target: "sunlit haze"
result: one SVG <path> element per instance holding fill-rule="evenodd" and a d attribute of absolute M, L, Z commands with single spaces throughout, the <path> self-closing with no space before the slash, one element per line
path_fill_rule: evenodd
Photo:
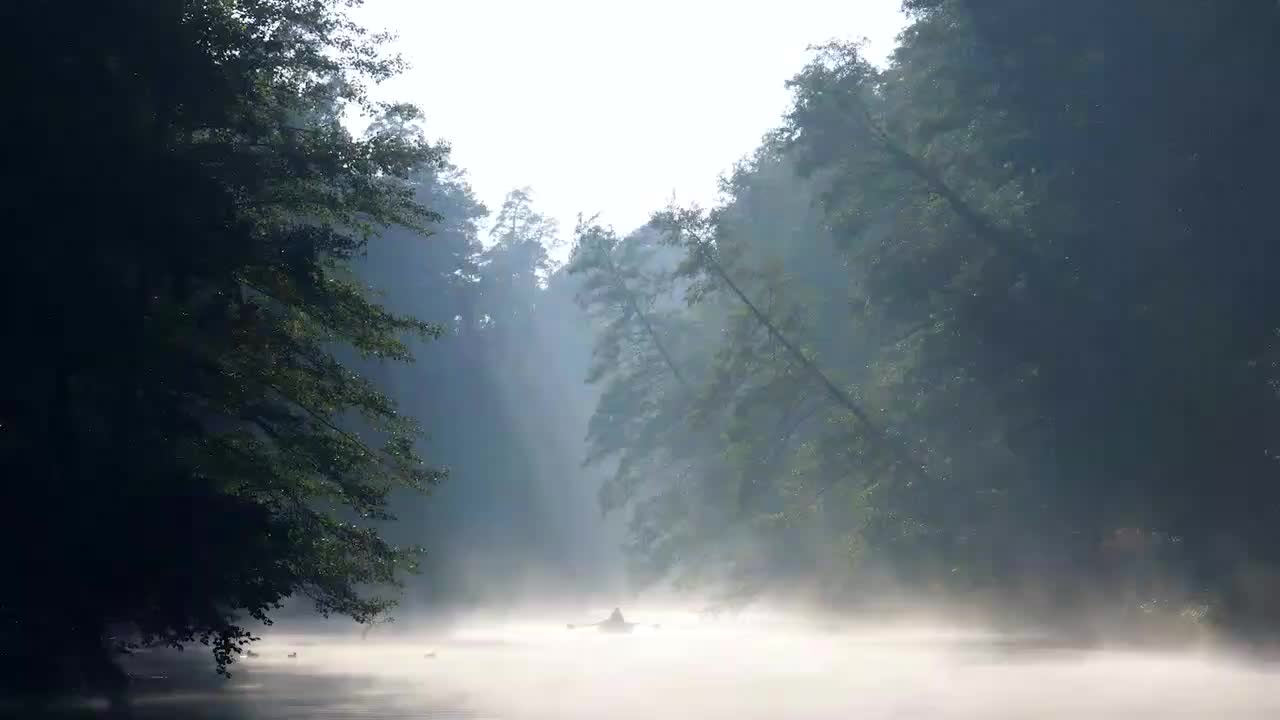
<path fill-rule="evenodd" d="M 1280 254 L 1273 211 L 1280 137 L 1280 2 L 1080 0 L 444 0 L 5 2 L 4 218 L 6 240 L 0 436 L 5 593 L 0 598 L 0 717 L 228 720 L 1013 720 L 1280 719 Z"/>
<path fill-rule="evenodd" d="M 753 149 L 765 132 L 778 125 L 789 100 L 784 83 L 805 64 L 808 46 L 832 39 L 867 39 L 869 57 L 884 59 L 902 23 L 898 0 L 798 0 L 786 4 L 663 0 L 642 3 L 494 0 L 454 3 L 425 3 L 414 0 L 368 0 L 358 17 L 368 25 L 397 33 L 397 49 L 412 65 L 410 71 L 380 88 L 381 96 L 416 102 L 426 111 L 430 136 L 449 140 L 454 162 L 467 170 L 479 197 L 494 211 L 510 188 L 530 185 L 541 209 L 559 220 L 563 232 L 571 230 L 577 214 L 601 213 L 601 220 L 624 231 L 639 225 L 671 198 L 708 205 L 716 199 L 718 176 Z"/>
<path fill-rule="evenodd" d="M 726 618 L 639 608 L 633 619 L 647 622 L 628 635 L 600 634 L 594 628 L 566 631 L 562 621 L 572 613 L 529 613 L 520 620 L 475 617 L 436 631 L 389 632 L 363 640 L 351 635 L 274 633 L 242 667 L 246 678 L 232 683 L 226 694 L 160 695 L 140 704 L 141 718 L 190 713 L 214 701 L 226 712 L 254 707 L 253 720 L 282 720 L 301 717 L 556 720 L 686 718 L 698 720 L 861 719 L 999 720 L 1030 717 L 1058 720 L 1150 720 L 1170 718 L 1261 720 L 1280 711 L 1274 692 L 1275 673 L 1205 651 L 1165 654 L 1054 645 L 1035 635 L 1010 636 L 924 623 L 853 624 L 759 611 Z"/>

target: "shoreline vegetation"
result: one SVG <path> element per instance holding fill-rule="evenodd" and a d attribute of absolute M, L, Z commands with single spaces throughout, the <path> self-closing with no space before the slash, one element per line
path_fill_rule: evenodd
<path fill-rule="evenodd" d="M 535 585 L 534 561 L 570 560 L 546 585 L 568 594 L 585 566 L 602 562 L 563 511 L 590 480 L 598 510 L 622 527 L 622 567 L 630 592 L 719 593 L 730 608 L 789 594 L 825 609 L 929 609 L 983 622 L 1048 627 L 1079 641 L 1182 646 L 1215 641 L 1270 656 L 1280 625 L 1280 289 L 1271 205 L 1280 138 L 1280 9 L 1270 0 L 1213 3 L 1089 0 L 905 0 L 906 25 L 886 66 L 869 63 L 859 43 L 820 43 L 788 85 L 793 101 L 776 128 L 723 177 L 715 207 L 659 207 L 645 227 L 616 229 L 597 216 L 560 229 L 521 187 L 490 215 L 415 105 L 372 101 L 371 88 L 405 71 L 386 35 L 352 20 L 358 0 L 131 0 L 74 5 L 16 1 L 0 11 L 14 107 L 0 120 L 14 147 L 3 173 L 3 224 L 13 248 L 1 283 L 7 353 L 0 353 L 0 474 L 5 480 L 0 542 L 11 549 L 0 612 L 0 686 L 5 696 L 88 688 L 123 704 L 129 683 L 110 635 L 125 627 L 129 648 L 182 648 L 224 674 L 286 604 L 369 626 L 385 621 L 402 598 L 431 609 Z M 549 433 L 570 396 L 592 406 L 579 427 Z M 573 394 L 543 383 L 574 369 Z"/>

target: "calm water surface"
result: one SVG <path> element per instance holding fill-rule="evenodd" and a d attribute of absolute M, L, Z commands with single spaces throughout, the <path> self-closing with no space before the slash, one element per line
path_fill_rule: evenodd
<path fill-rule="evenodd" d="M 1254 665 L 1205 650 L 1163 653 L 1071 648 L 1031 640 L 925 628 L 824 630 L 771 618 L 711 622 L 692 617 L 666 616 L 660 628 L 643 628 L 628 636 L 603 635 L 592 630 L 567 630 L 562 619 L 520 623 L 479 623 L 443 634 L 397 635 L 390 625 L 379 638 L 273 635 L 256 646 L 260 655 L 237 664 L 233 681 L 206 688 L 181 687 L 173 679 L 149 679 L 135 709 L 141 718 L 183 717 L 199 720 L 371 719 L 429 718 L 537 720 L 688 718 L 692 720 L 811 719 L 905 720 L 909 718 L 950 720 L 1160 718 L 1249 719 L 1280 718 L 1280 675 L 1274 666 Z"/>

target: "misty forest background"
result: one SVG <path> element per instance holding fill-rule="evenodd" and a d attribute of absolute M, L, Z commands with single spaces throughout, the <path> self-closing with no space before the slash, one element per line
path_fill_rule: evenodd
<path fill-rule="evenodd" d="M 715 208 L 660 207 L 646 228 L 613 228 L 587 215 L 577 228 L 555 227 L 524 188 L 493 209 L 480 204 L 444 144 L 427 140 L 431 110 L 371 101 L 368 87 L 403 70 L 381 36 L 350 21 L 345 0 L 174 0 L 163 2 L 7 3 L 0 13 L 8 94 L 3 192 L 5 349 L 0 358 L 0 470 L 4 475 L 5 592 L 0 593 L 0 637 L 9 679 L 90 677 L 110 659 L 105 637 L 126 624 L 137 642 L 208 642 L 223 665 L 249 637 L 245 623 L 270 617 L 291 596 L 364 623 L 386 616 L 393 598 L 422 607 L 471 607 L 553 587 L 567 596 L 601 587 L 668 588 L 739 601 L 801 587 L 809 601 L 843 609 L 884 601 L 973 603 L 1043 620 L 1108 610 L 1132 627 L 1197 625 L 1256 635 L 1280 621 L 1280 283 L 1275 283 L 1275 172 L 1280 163 L 1280 9 L 1273 0 L 1191 1 L 906 0 L 907 24 L 887 65 L 870 65 L 856 44 L 821 45 L 790 85 L 795 102 L 760 146 L 727 174 Z M 588 532 L 603 511 L 622 547 Z"/>

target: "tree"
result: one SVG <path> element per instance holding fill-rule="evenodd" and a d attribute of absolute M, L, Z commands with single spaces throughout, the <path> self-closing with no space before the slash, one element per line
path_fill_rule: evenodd
<path fill-rule="evenodd" d="M 868 559 L 914 587 L 993 595 L 1063 618 L 1062 609 L 1111 605 L 1132 617 L 1176 617 L 1182 608 L 1209 606 L 1229 627 L 1271 623 L 1280 562 L 1273 555 L 1275 410 L 1269 348 L 1278 319 L 1267 246 L 1265 187 L 1276 141 L 1261 125 L 1280 110 L 1265 90 L 1278 51 L 1274 5 L 923 1 L 906 3 L 910 20 L 890 64 L 876 68 L 853 44 L 824 44 L 791 83 L 795 101 L 782 126 L 725 180 L 722 204 L 708 213 L 676 210 L 658 218 L 687 251 L 667 290 L 694 301 L 673 320 L 693 329 L 678 340 L 661 336 L 689 389 L 667 390 L 663 404 L 709 409 L 689 414 L 706 432 L 681 436 L 700 491 L 646 513 L 648 536 L 702 540 L 742 529 L 791 558 L 819 558 L 827 545 L 846 561 L 809 565 L 803 572 L 863 579 Z M 639 385 L 627 380 L 631 400 L 599 408 L 612 428 L 649 415 Z M 618 452 L 659 459 L 667 446 L 617 441 Z M 725 509 L 736 502 L 735 520 L 689 528 Z M 1116 557 L 1142 547 L 1143 570 Z M 831 405 L 809 415 L 800 399 L 819 399 Z M 790 524 L 787 532 L 757 521 L 772 516 Z M 739 484 L 754 495 L 708 491 Z M 632 491 L 635 512 L 647 500 Z"/>
<path fill-rule="evenodd" d="M 667 292 L 653 236 L 642 232 L 622 239 L 610 228 L 580 218 L 567 271 L 582 278 L 576 299 L 592 320 L 596 335 L 587 381 L 602 385 L 601 395 L 587 431 L 587 465 L 615 460 L 613 475 L 600 487 L 599 502 L 605 512 L 621 509 L 650 491 L 648 481 L 656 476 L 674 479 L 643 505 L 651 511 L 662 509 L 666 517 L 655 526 L 640 511 L 632 517 L 631 559 L 635 576 L 642 584 L 662 575 L 670 568 L 673 524 L 686 506 L 681 498 L 690 469 L 685 466 L 689 435 L 687 426 L 689 381 L 681 367 L 689 359 L 674 354 L 673 343 L 687 329 L 675 323 L 673 309 L 662 301 Z"/>
<path fill-rule="evenodd" d="M 514 264 L 509 271 L 499 270 L 496 274 L 505 278 L 509 276 L 511 284 L 528 283 L 534 280 L 534 276 L 525 279 L 519 271 L 527 266 L 534 268 L 537 283 L 542 284 L 555 268 L 548 252 L 561 246 L 557 221 L 533 210 L 531 188 L 525 187 L 512 190 L 507 194 L 490 231 L 490 238 L 495 250 L 489 254 L 489 261 L 499 257 L 509 258 Z"/>
<path fill-rule="evenodd" d="M 353 374 L 333 353 L 345 345 L 366 358 L 409 360 L 402 334 L 436 335 L 436 326 L 389 312 L 369 300 L 349 271 L 350 262 L 387 226 L 420 226 L 434 216 L 414 198 L 413 173 L 438 166 L 445 150 L 422 139 L 412 106 L 374 106 L 363 85 L 392 76 L 402 64 L 377 49 L 384 38 L 355 25 L 344 13 L 351 2 L 113 3 L 77 8 L 18 2 L 4 10 L 5 27 L 16 35 L 4 50 L 23 109 L 5 117 L 6 131 L 27 140 L 5 171 L 5 227 L 21 251 L 6 265 L 5 302 L 15 352 L 6 354 L 0 463 L 6 477 L 6 506 L 26 509 L 5 524 L 5 541 L 41 549 L 14 559 L 0 620 L 8 680 L 19 683 L 61 658 L 78 662 L 80 676 L 108 673 L 107 625 L 126 622 L 143 642 L 211 644 L 220 671 L 251 638 L 241 617 L 266 621 L 283 598 L 301 592 L 321 611 L 367 621 L 392 603 L 377 592 L 413 566 L 414 549 L 390 546 L 369 524 L 387 518 L 386 497 L 395 486 L 424 489 L 441 479 L 412 448 L 418 431 L 372 383 Z M 338 119 L 349 109 L 376 119 L 365 137 L 352 137 Z"/>
<path fill-rule="evenodd" d="M 823 198 L 839 238 L 854 254 L 867 301 L 886 325 L 912 329 L 910 363 L 900 366 L 893 392 L 936 454 L 952 460 L 956 483 L 972 500 L 928 522 L 969 547 L 960 566 L 1007 588 L 1029 575 L 1061 580 L 1061 595 L 1106 587 L 1109 539 L 1125 528 L 1140 528 L 1198 601 L 1237 597 L 1242 559 L 1223 549 L 1250 547 L 1248 566 L 1270 565 L 1261 507 L 1270 507 L 1263 459 L 1270 416 L 1251 371 L 1274 321 L 1271 295 L 1256 284 L 1266 274 L 1250 232 L 1221 234 L 1219 222 L 1254 228 L 1255 212 L 1211 190 L 1231 151 L 1209 138 L 1245 135 L 1224 130 L 1274 111 L 1253 82 L 1233 80 L 1246 67 L 1264 67 L 1274 51 L 1273 8 L 1260 3 L 1223 7 L 1206 5 L 920 2 L 889 69 L 873 70 L 851 46 L 828 46 L 795 81 L 796 103 L 787 131 L 797 153 L 834 188 Z M 1227 618 L 1241 619 L 1227 599 L 1217 604 Z M 1224 493 L 1220 472 L 1229 467 L 1232 491 Z M 1270 149 L 1269 135 L 1252 134 L 1251 139 Z"/>

